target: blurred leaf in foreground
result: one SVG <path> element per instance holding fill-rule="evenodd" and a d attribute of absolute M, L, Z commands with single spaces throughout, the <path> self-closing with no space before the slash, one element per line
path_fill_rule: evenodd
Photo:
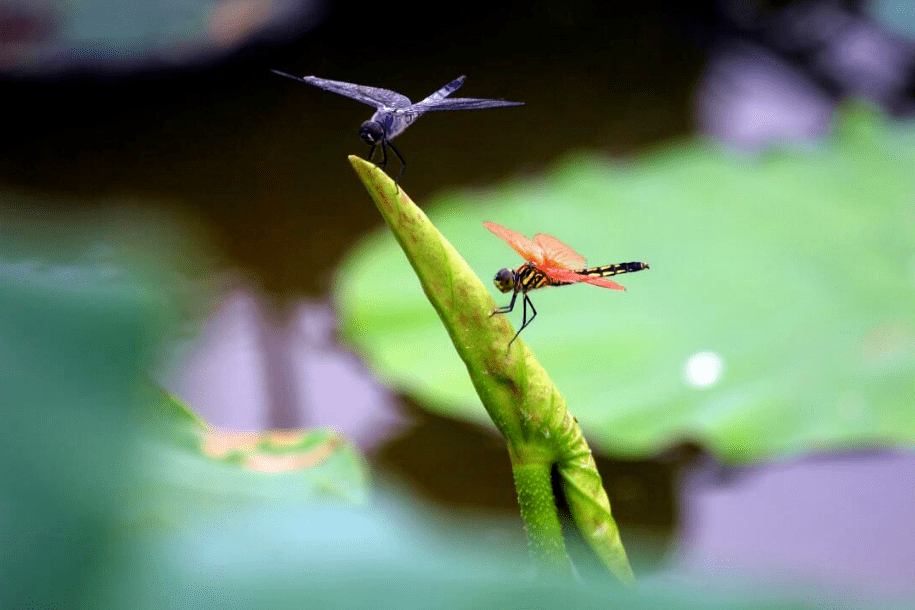
<path fill-rule="evenodd" d="M 355 450 L 330 431 L 270 433 L 240 437 L 212 431 L 183 404 L 156 389 L 148 377 L 162 342 L 199 311 L 203 284 L 188 280 L 186 263 L 207 260 L 207 252 L 186 235 L 180 222 L 154 223 L 148 215 L 120 207 L 83 214 L 54 209 L 45 202 L 8 197 L 0 213 L 4 233 L 0 243 L 0 385 L 3 403 L 0 418 L 0 607 L 147 607 L 142 588 L 130 590 L 127 598 L 108 604 L 120 584 L 159 539 L 180 539 L 201 523 L 218 523 L 232 516 L 262 512 L 261 525 L 270 524 L 270 511 L 281 507 L 305 510 L 363 503 L 367 489 L 364 462 Z M 160 567 L 142 563 L 142 578 L 159 591 Z"/>
<path fill-rule="evenodd" d="M 3 405 L 0 415 L 0 540 L 1 607 L 58 607 L 89 598 L 104 580 L 104 558 L 136 465 L 132 419 L 144 370 L 152 366 L 154 346 L 168 319 L 161 306 L 163 297 L 151 280 L 120 265 L 106 236 L 116 233 L 110 222 L 106 229 L 92 222 L 56 222 L 40 202 L 4 199 L 0 221 L 4 230 L 0 245 L 0 383 Z"/>
<path fill-rule="evenodd" d="M 637 456 L 654 453 L 682 439 L 701 442 L 722 459 L 737 462 L 806 451 L 874 444 L 911 444 L 915 439 L 915 199 L 915 128 L 888 124 L 868 113 L 845 115 L 833 140 L 816 149 L 779 151 L 755 160 L 736 159 L 711 143 L 690 143 L 664 150 L 625 166 L 592 157 L 574 158 L 539 181 L 516 181 L 491 190 L 445 194 L 427 210 L 433 221 L 483 279 L 500 269 L 522 261 L 480 225 L 483 220 L 497 221 L 526 234 L 548 231 L 596 263 L 638 259 L 650 263 L 652 273 L 626 278 L 627 294 L 590 290 L 585 286 L 537 292 L 538 317 L 525 336 L 593 442 L 614 455 Z M 451 416 L 488 422 L 464 369 L 393 239 L 381 230 L 359 245 L 339 272 L 336 294 L 345 333 L 385 383 L 417 396 L 427 407 Z"/>

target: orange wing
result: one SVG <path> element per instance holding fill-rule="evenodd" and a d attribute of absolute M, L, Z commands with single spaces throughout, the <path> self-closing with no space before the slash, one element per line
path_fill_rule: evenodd
<path fill-rule="evenodd" d="M 572 270 L 563 267 L 559 267 L 552 265 L 539 265 L 536 267 L 550 278 L 557 281 L 563 282 L 576 283 L 586 281 L 587 277 L 579 274 Z"/>
<path fill-rule="evenodd" d="M 519 254 L 528 261 L 537 264 L 538 266 L 544 262 L 544 249 L 538 244 L 519 233 L 493 222 L 485 221 L 483 226 L 502 239 Z"/>
<path fill-rule="evenodd" d="M 581 276 L 585 278 L 582 281 L 593 285 L 622 291 L 626 290 L 625 287 L 607 278 L 597 277 Z"/>
<path fill-rule="evenodd" d="M 585 266 L 586 259 L 560 240 L 548 234 L 538 234 L 534 236 L 534 242 L 541 247 L 544 253 L 544 263 L 553 266 L 563 267 L 569 269 L 581 268 Z"/>

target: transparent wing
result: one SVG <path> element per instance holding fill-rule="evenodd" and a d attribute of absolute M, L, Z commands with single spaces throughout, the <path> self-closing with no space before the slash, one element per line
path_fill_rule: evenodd
<path fill-rule="evenodd" d="M 384 107 L 393 108 L 405 108 L 410 106 L 411 102 L 406 96 L 390 90 L 325 79 L 313 76 L 298 77 L 276 70 L 271 70 L 276 74 L 309 84 L 325 90 L 342 95 L 376 108 Z"/>
<path fill-rule="evenodd" d="M 485 221 L 483 226 L 502 239 L 519 254 L 528 261 L 539 265 L 543 260 L 543 252 L 542 248 L 524 235 L 493 222 Z"/>
<path fill-rule="evenodd" d="M 416 105 L 430 106 L 442 100 L 462 86 L 466 78 L 467 77 L 462 75 L 439 89 L 434 93 L 417 103 Z"/>
<path fill-rule="evenodd" d="M 456 98 L 442 99 L 426 103 L 429 98 L 413 105 L 412 108 L 422 112 L 460 110 L 481 109 L 508 106 L 514 106 L 523 105 L 525 103 L 502 100 L 467 98 Z"/>
<path fill-rule="evenodd" d="M 560 240 L 548 234 L 538 234 L 534 236 L 534 242 L 542 248 L 544 253 L 544 263 L 571 269 L 584 267 L 586 259 Z"/>

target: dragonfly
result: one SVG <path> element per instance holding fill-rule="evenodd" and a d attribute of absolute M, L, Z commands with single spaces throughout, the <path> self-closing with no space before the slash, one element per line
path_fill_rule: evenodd
<path fill-rule="evenodd" d="M 635 272 L 650 268 L 646 262 L 630 262 L 592 267 L 585 267 L 586 259 L 558 239 L 548 234 L 536 234 L 532 240 L 515 231 L 493 222 L 485 221 L 483 226 L 502 239 L 527 261 L 516 269 L 503 268 L 495 274 L 494 283 L 501 293 L 513 293 L 509 305 L 495 308 L 490 315 L 505 314 L 513 311 L 518 295 L 522 295 L 523 311 L 522 325 L 510 342 L 509 347 L 520 334 L 536 317 L 537 312 L 528 296 L 529 291 L 545 287 L 584 283 L 616 290 L 626 290 L 623 286 L 607 278 L 619 274 Z M 533 314 L 528 320 L 528 306 Z"/>
<path fill-rule="evenodd" d="M 465 110 L 524 105 L 523 103 L 503 100 L 470 98 L 448 98 L 448 96 L 462 86 L 466 77 L 460 76 L 419 102 L 413 104 L 406 96 L 390 90 L 309 76 L 298 77 L 276 70 L 272 72 L 355 100 L 376 108 L 375 112 L 369 120 L 363 122 L 359 129 L 359 138 L 372 147 L 367 158 L 371 161 L 377 147 L 381 147 L 382 161 L 379 166 L 382 170 L 386 169 L 388 159 L 387 148 L 391 149 L 400 161 L 401 168 L 394 182 L 399 183 L 406 166 L 404 158 L 391 141 L 424 113 L 434 111 Z"/>

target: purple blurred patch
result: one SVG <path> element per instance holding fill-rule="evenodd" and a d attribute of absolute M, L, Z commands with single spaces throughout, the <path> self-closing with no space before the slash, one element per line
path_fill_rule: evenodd
<path fill-rule="evenodd" d="M 915 585 L 915 452 L 873 450 L 803 458 L 796 461 L 729 470 L 730 476 L 721 478 L 722 467 L 706 460 L 686 472 L 680 482 L 683 530 L 672 563 L 676 572 L 699 574 L 720 582 L 780 583 L 807 591 L 812 598 L 822 599 L 822 591 L 911 600 Z"/>

